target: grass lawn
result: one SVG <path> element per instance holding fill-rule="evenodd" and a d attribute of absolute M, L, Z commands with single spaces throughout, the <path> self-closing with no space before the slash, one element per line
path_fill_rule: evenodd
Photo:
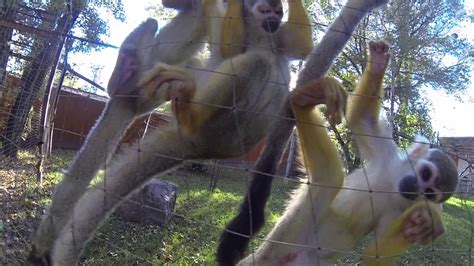
<path fill-rule="evenodd" d="M 210 173 L 196 173 L 179 169 L 163 178 L 177 184 L 181 189 L 176 205 L 176 215 L 166 229 L 155 226 L 142 226 L 122 220 L 114 215 L 106 222 L 87 246 L 82 263 L 88 265 L 160 265 L 164 264 L 183 265 L 192 265 L 215 264 L 214 254 L 221 230 L 234 215 L 245 192 L 248 172 L 218 168 L 215 175 L 219 178 L 216 190 L 209 192 Z M 20 160 L 12 161 L 0 160 L 0 252 L 0 265 L 12 265 L 21 264 L 24 260 L 32 233 L 38 222 L 38 218 L 44 211 L 44 205 L 48 204 L 51 191 L 54 185 L 61 178 L 61 172 L 72 158 L 71 152 L 56 151 L 44 169 L 47 173 L 44 188 L 37 188 L 33 168 L 34 156 L 27 152 L 21 153 Z M 422 265 L 468 265 L 474 262 L 473 238 L 474 200 L 472 196 L 466 199 L 452 198 L 444 206 L 444 220 L 448 231 L 434 243 L 428 246 L 414 246 L 399 260 L 399 264 Z M 281 214 L 289 194 L 297 185 L 293 183 L 286 184 L 280 180 L 275 180 L 273 191 L 267 210 L 268 223 L 258 238 L 263 239 Z M 360 261 L 360 254 L 367 240 L 363 240 L 355 250 L 353 256 L 344 256 L 341 260 L 341 264 L 354 264 Z M 251 244 L 256 248 L 262 240 L 256 240 Z"/>

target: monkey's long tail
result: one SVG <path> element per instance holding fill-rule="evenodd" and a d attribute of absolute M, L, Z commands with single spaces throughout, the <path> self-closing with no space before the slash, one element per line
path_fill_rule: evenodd
<path fill-rule="evenodd" d="M 267 140 L 268 144 L 258 161 L 255 167 L 256 172 L 254 174 L 243 203 L 241 204 L 239 212 L 233 220 L 227 225 L 226 229 L 221 236 L 216 256 L 219 265 L 233 265 L 242 258 L 251 238 L 261 229 L 265 222 L 265 214 L 264 212 L 267 200 L 270 195 L 273 178 L 280 158 L 295 124 L 293 120 L 289 120 L 294 117 L 290 104 L 287 102 L 284 107 L 281 116 L 291 118 L 289 119 L 279 119 L 275 122 Z M 278 127 L 278 131 L 273 129 Z"/>

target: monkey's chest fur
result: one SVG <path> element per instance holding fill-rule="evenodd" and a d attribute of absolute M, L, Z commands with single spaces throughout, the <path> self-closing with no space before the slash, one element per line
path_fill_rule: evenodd
<path fill-rule="evenodd" d="M 203 153 L 211 157 L 220 157 L 225 158 L 239 156 L 251 150 L 257 143 L 261 141 L 268 132 L 270 125 L 279 119 L 278 114 L 289 92 L 287 83 L 289 74 L 287 61 L 272 57 L 266 58 L 259 54 L 254 56 L 250 51 L 244 60 L 250 61 L 248 69 L 244 69 L 237 77 L 231 75 L 223 77 L 230 86 L 219 88 L 221 90 L 228 90 L 224 93 L 230 97 L 213 101 L 209 100 L 212 104 L 219 105 L 218 110 L 214 112 L 208 123 L 204 124 L 199 130 L 200 139 L 195 142 L 197 146 Z"/>

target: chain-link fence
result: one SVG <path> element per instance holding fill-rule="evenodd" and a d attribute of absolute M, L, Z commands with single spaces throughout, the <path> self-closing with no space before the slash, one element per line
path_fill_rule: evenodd
<path fill-rule="evenodd" d="M 67 12 L 54 12 L 14 1 L 2 5 L 0 27 L 1 64 L 0 73 L 0 154 L 1 204 L 0 224 L 1 240 L 0 261 L 5 264 L 21 264 L 26 258 L 33 234 L 50 201 L 51 195 L 77 151 L 81 147 L 109 100 L 106 96 L 65 85 L 66 75 L 83 80 L 99 90 L 106 91 L 91 78 L 80 74 L 68 64 L 68 56 L 75 41 L 89 41 L 70 34 L 75 15 Z M 285 151 L 279 160 L 276 173 L 267 173 L 255 166 L 260 155 L 273 146 L 264 137 L 251 149 L 243 148 L 240 156 L 202 160 L 157 153 L 157 157 L 184 163 L 182 167 L 161 176 L 179 186 L 179 195 L 172 205 L 173 219 L 165 225 L 143 225 L 124 220 L 120 215 L 113 215 L 88 244 L 81 263 L 102 265 L 115 263 L 124 264 L 213 264 L 219 236 L 234 215 L 252 182 L 252 176 L 265 175 L 273 179 L 273 187 L 267 207 L 267 224 L 252 240 L 250 250 L 254 251 L 265 241 L 271 241 L 265 237 L 282 214 L 293 190 L 300 186 L 320 186 L 295 174 L 295 140 L 285 141 Z M 436 144 L 458 161 L 464 161 L 469 164 L 459 171 L 461 178 L 458 192 L 444 206 L 444 218 L 447 229 L 444 237 L 426 246 L 414 246 L 398 261 L 403 264 L 473 264 L 473 211 L 474 203 L 472 183 L 472 161 L 442 141 Z M 156 111 L 134 121 L 122 135 L 117 154 L 127 150 L 136 152 L 136 161 L 140 162 L 140 154 L 150 142 L 143 143 L 145 136 L 173 124 L 174 116 L 168 112 Z M 325 125 L 314 125 L 332 130 L 333 141 L 338 144 L 346 163 L 347 170 L 365 166 L 364 161 L 354 159 L 353 132 Z M 359 263 L 364 248 L 372 235 L 368 235 L 352 250 L 330 250 L 340 256 L 338 263 Z M 90 186 L 106 191 L 107 178 L 114 165 L 115 154 L 111 159 L 101 158 L 102 169 Z M 261 113 L 233 106 L 208 106 L 240 113 L 252 113 L 256 117 L 268 117 L 276 121 L 293 119 L 279 114 Z M 142 198 L 131 198 L 130 202 L 135 203 L 135 209 L 164 212 L 153 204 L 146 203 Z M 196 67 L 192 70 L 205 75 L 231 75 L 203 67 Z M 326 247 L 300 245 L 302 249 L 321 251 Z M 365 43 L 367 38 L 358 31 L 353 38 Z M 234 119 L 238 132 L 243 121 L 238 121 L 236 114 L 229 119 Z M 315 23 L 313 28 L 330 29 L 325 23 Z M 277 244 L 295 247 L 300 243 L 281 242 Z M 389 195 L 397 192 L 388 190 L 376 192 Z M 292 67 L 293 78 L 297 77 L 297 67 Z M 116 45 L 102 44 L 110 49 L 117 49 Z M 103 187 L 97 185 L 105 175 Z M 378 223 L 373 212 L 369 218 Z M 290 81 L 286 80 L 283 86 L 289 87 Z M 192 102 L 206 106 L 208 103 Z M 234 138 L 243 138 L 240 133 Z M 102 139 L 106 144 L 110 139 Z"/>

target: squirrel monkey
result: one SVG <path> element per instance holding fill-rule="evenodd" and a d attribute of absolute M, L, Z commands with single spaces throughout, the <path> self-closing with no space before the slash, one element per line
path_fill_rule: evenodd
<path fill-rule="evenodd" d="M 336 105 L 329 109 L 338 110 L 344 109 L 340 104 L 345 100 L 337 81 L 330 78 L 323 78 L 296 88 L 291 95 L 292 104 L 305 162 L 308 168 L 309 184 L 302 184 L 295 193 L 282 217 L 270 233 L 267 241 L 253 254 L 243 260 L 240 264 L 274 265 L 278 264 L 293 265 L 325 264 L 334 263 L 340 253 L 349 252 L 358 241 L 374 230 L 376 239 L 371 242 L 364 253 L 364 263 L 370 265 L 389 265 L 413 243 L 418 241 L 425 243 L 431 241 L 444 231 L 441 219 L 440 204 L 451 196 L 457 186 L 457 170 L 449 156 L 437 149 L 431 149 L 428 144 L 414 144 L 405 157 L 400 157 L 401 153 L 391 137 L 391 133 L 385 121 L 379 119 L 383 77 L 389 60 L 388 45 L 385 41 L 369 42 L 369 55 L 368 64 L 357 87 L 348 104 L 347 123 L 353 133 L 362 158 L 368 162 L 363 169 L 358 169 L 344 179 L 343 165 L 338 153 L 328 136 L 319 112 L 311 108 L 317 104 Z M 340 118 L 340 112 L 333 117 Z"/>
<path fill-rule="evenodd" d="M 157 21 L 147 20 L 131 33 L 122 44 L 114 72 L 109 82 L 111 99 L 56 190 L 47 216 L 42 222 L 37 232 L 29 258 L 31 264 L 71 265 L 76 263 L 84 246 L 95 230 L 110 214 L 118 204 L 152 177 L 162 174 L 180 165 L 187 159 L 221 159 L 239 156 L 247 152 L 263 139 L 274 120 L 273 115 L 281 108 L 288 94 L 289 58 L 301 58 L 311 50 L 312 42 L 303 42 L 289 46 L 291 37 L 299 35 L 298 30 L 287 24 L 281 24 L 281 1 L 269 0 L 243 0 L 241 3 L 245 44 L 242 51 L 228 53 L 220 51 L 220 44 L 216 53 L 211 47 L 211 57 L 203 68 L 193 69 L 188 60 L 200 49 L 207 36 L 220 39 L 222 35 L 222 21 L 209 30 L 208 19 L 213 13 L 223 9 L 210 9 L 209 2 L 225 7 L 223 0 L 191 0 L 163 0 L 164 5 L 178 10 L 179 14 L 155 35 Z M 108 166 L 103 182 L 88 190 L 88 186 L 103 162 L 108 160 L 114 153 L 124 131 L 136 117 L 147 113 L 167 100 L 171 100 L 177 120 L 169 125 L 158 128 L 138 143 L 116 154 Z M 301 0 L 297 0 L 289 8 L 301 6 Z M 306 12 L 303 18 L 310 24 Z M 307 36 L 306 41 L 311 40 L 311 36 Z"/>
<path fill-rule="evenodd" d="M 217 0 L 204 0 L 211 48 L 211 53 L 208 62 L 209 69 L 219 65 L 224 59 L 231 59 L 240 54 L 261 49 L 253 46 L 253 34 L 248 34 L 254 30 L 263 31 L 265 35 L 271 36 L 272 41 L 262 48 L 266 49 L 276 49 L 278 53 L 285 56 L 289 59 L 304 59 L 311 51 L 313 47 L 312 38 L 312 27 L 308 16 L 300 0 L 289 0 L 289 8 L 288 21 L 282 25 L 283 9 L 281 1 L 255 0 L 229 0 L 225 2 Z M 211 106 L 225 103 L 225 107 L 232 108 L 233 98 L 227 97 L 222 101 L 222 95 L 218 95 L 216 100 L 211 100 L 208 91 L 205 91 L 191 99 L 180 100 L 178 96 L 176 107 L 173 111 L 183 132 L 189 134 L 193 133 L 213 116 L 216 110 Z M 250 18 L 244 18 L 243 15 L 250 13 Z M 207 90 L 208 86 L 203 85 L 203 90 Z"/>

